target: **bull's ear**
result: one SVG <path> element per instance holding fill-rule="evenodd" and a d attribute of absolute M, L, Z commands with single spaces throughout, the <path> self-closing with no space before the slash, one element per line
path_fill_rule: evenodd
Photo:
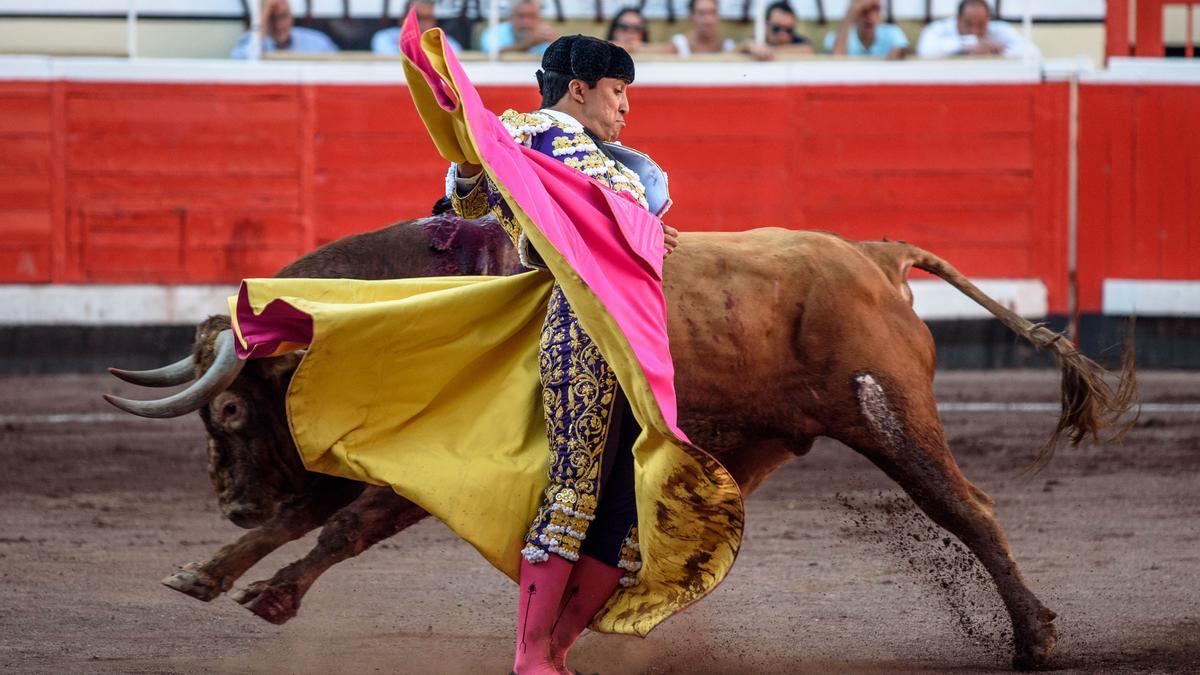
<path fill-rule="evenodd" d="M 291 377 L 303 357 L 303 350 L 291 352 L 277 357 L 264 358 L 255 360 L 262 377 L 281 385 L 289 383 Z"/>

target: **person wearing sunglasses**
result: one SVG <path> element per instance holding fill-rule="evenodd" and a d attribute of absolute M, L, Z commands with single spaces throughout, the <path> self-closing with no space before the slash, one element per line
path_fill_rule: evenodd
<path fill-rule="evenodd" d="M 644 49 L 648 43 L 647 21 L 636 7 L 627 7 L 622 9 L 613 17 L 606 36 L 607 40 L 623 48 L 630 53 L 635 53 Z"/>
<path fill-rule="evenodd" d="M 775 50 L 796 53 L 811 54 L 813 49 L 809 40 L 796 32 L 797 17 L 787 0 L 779 0 L 766 7 L 766 43 Z"/>

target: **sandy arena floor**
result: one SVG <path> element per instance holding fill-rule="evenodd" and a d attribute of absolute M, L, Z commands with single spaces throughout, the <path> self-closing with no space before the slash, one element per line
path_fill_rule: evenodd
<path fill-rule="evenodd" d="M 219 517 L 205 471 L 202 427 L 197 416 L 162 422 L 119 416 L 98 397 L 101 391 L 135 392 L 101 376 L 0 378 L 0 670 L 7 672 L 259 673 L 392 672 L 508 672 L 516 588 L 441 525 L 430 520 L 329 571 L 308 594 L 297 618 L 280 627 L 265 623 L 224 596 L 206 605 L 158 584 L 178 564 L 205 558 L 241 531 Z M 979 672 L 1007 669 L 1009 631 L 994 590 L 873 466 L 838 443 L 823 441 L 810 454 L 783 468 L 750 499 L 745 545 L 730 578 L 709 598 L 644 639 L 590 635 L 577 647 L 572 665 L 585 673 Z M 1146 413 L 1122 445 L 1061 449 L 1051 466 L 1032 478 L 1021 473 L 1054 424 L 1051 412 L 946 410 L 943 415 L 952 447 L 967 476 L 991 494 L 1029 584 L 1059 617 L 1061 668 L 1091 672 L 1200 671 L 1200 373 L 1143 373 L 1143 402 L 1169 405 Z M 1053 372 L 941 373 L 937 384 L 940 402 L 1055 402 L 1058 388 Z M 241 581 L 263 579 L 313 545 L 315 534 L 269 556 Z"/>

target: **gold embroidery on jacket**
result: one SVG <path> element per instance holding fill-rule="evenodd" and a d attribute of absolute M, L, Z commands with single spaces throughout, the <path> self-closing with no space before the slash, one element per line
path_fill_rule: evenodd
<path fill-rule="evenodd" d="M 530 527 L 523 555 L 531 561 L 545 560 L 549 552 L 573 561 L 578 559 L 579 549 L 596 511 L 599 477 L 617 391 L 615 375 L 589 336 L 583 330 L 557 284 L 550 299 L 547 317 L 540 339 L 539 369 L 543 392 L 543 404 L 549 441 L 551 485 L 546 490 L 544 502 Z"/>

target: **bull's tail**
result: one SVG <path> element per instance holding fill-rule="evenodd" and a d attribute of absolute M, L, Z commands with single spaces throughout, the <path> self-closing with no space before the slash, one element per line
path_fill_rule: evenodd
<path fill-rule="evenodd" d="M 1074 446 L 1086 438 L 1103 442 L 1120 440 L 1136 421 L 1136 415 L 1125 422 L 1121 421 L 1135 404 L 1137 386 L 1133 355 L 1132 330 L 1127 339 L 1118 381 L 1115 390 L 1104 378 L 1106 371 L 1099 365 L 1081 353 L 1066 335 L 1025 319 L 987 295 L 950 264 L 936 255 L 915 246 L 898 242 L 889 242 L 883 245 L 903 247 L 902 275 L 910 265 L 937 276 L 986 309 L 1011 330 L 1038 348 L 1050 351 L 1058 361 L 1061 369 L 1061 410 L 1056 429 L 1040 450 L 1031 468 L 1039 469 L 1051 459 L 1055 448 L 1064 435 Z"/>

